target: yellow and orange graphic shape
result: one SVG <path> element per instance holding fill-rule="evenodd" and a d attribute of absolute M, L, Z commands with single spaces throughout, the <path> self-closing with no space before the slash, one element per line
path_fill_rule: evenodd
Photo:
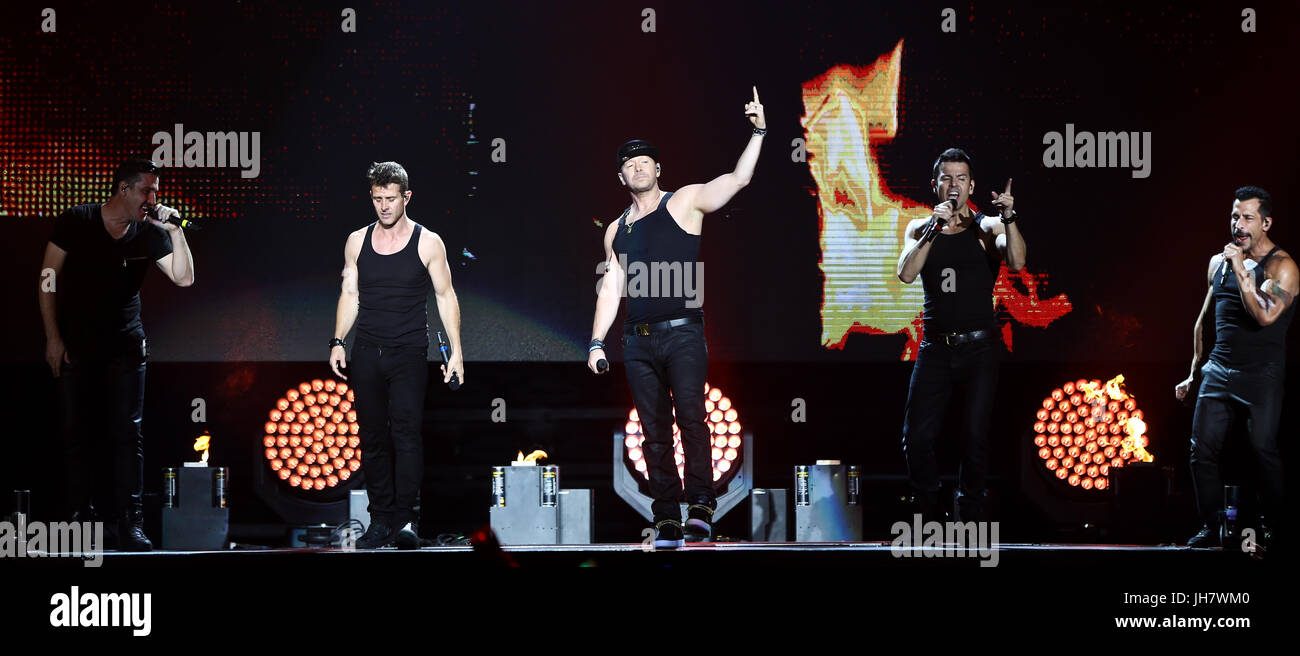
<path fill-rule="evenodd" d="M 923 338 L 920 311 L 924 298 L 921 284 L 904 284 L 896 276 L 896 265 L 904 243 L 904 232 L 909 221 L 930 216 L 930 206 L 888 192 L 875 149 L 896 136 L 900 123 L 899 90 L 903 42 L 869 66 L 837 65 L 802 86 L 804 113 L 802 118 L 809 166 L 816 185 L 820 226 L 821 266 L 823 275 L 822 346 L 841 350 L 851 333 L 886 334 L 905 333 L 908 338 L 900 359 L 913 360 Z M 1025 270 L 1011 273 L 1003 263 L 995 283 L 993 304 L 1001 305 L 1011 319 L 1002 324 L 1003 339 L 1009 349 L 1012 345 L 1011 322 L 1043 328 L 1073 309 L 1066 294 L 1044 299 L 1038 291 L 1047 281 L 1047 274 L 1033 274 Z"/>

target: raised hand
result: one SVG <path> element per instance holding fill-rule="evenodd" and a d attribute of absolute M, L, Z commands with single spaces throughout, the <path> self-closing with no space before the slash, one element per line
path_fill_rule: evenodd
<path fill-rule="evenodd" d="M 759 99 L 758 93 L 755 86 L 753 89 L 753 100 L 745 105 L 745 114 L 756 128 L 762 130 L 766 128 L 764 109 Z"/>
<path fill-rule="evenodd" d="M 993 205 L 999 208 L 1001 215 L 1005 218 L 1011 217 L 1014 201 L 1011 191 L 1012 179 L 1009 178 L 1007 182 L 1003 193 L 992 192 Z"/>

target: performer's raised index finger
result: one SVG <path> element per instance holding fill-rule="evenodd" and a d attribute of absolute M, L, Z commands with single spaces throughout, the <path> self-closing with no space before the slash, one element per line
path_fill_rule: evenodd
<path fill-rule="evenodd" d="M 1007 194 L 1011 193 L 1012 178 L 1009 178 L 1006 184 L 1006 185 L 1004 193 Z"/>
<path fill-rule="evenodd" d="M 753 102 L 755 103 L 759 103 L 759 97 L 757 91 L 756 86 L 752 86 L 753 92 Z"/>

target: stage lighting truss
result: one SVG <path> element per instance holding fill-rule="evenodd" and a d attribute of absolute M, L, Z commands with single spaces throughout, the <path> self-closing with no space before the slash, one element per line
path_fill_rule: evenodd
<path fill-rule="evenodd" d="M 1122 374 L 1103 384 L 1098 380 L 1081 379 L 1063 384 L 1043 400 L 1035 418 L 1033 443 L 1044 466 L 1064 484 L 1085 490 L 1104 490 L 1108 488 L 1110 470 L 1138 462 L 1153 462 L 1153 455 L 1145 449 L 1149 444 L 1143 411 L 1137 407 L 1136 400 L 1123 389 L 1124 378 Z"/>
<path fill-rule="evenodd" d="M 333 488 L 346 481 L 360 469 L 362 455 L 356 412 L 353 408 L 354 394 L 347 384 L 333 380 L 314 379 L 287 390 L 270 411 L 264 429 L 263 442 L 265 461 L 275 477 L 290 487 L 309 492 Z"/>

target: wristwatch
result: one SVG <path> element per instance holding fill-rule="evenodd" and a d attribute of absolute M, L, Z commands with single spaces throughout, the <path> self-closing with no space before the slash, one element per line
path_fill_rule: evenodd
<path fill-rule="evenodd" d="M 328 345 L 331 349 L 336 346 L 341 346 L 346 348 L 346 345 L 345 341 L 339 338 L 335 337 L 336 338 L 331 338 Z"/>

